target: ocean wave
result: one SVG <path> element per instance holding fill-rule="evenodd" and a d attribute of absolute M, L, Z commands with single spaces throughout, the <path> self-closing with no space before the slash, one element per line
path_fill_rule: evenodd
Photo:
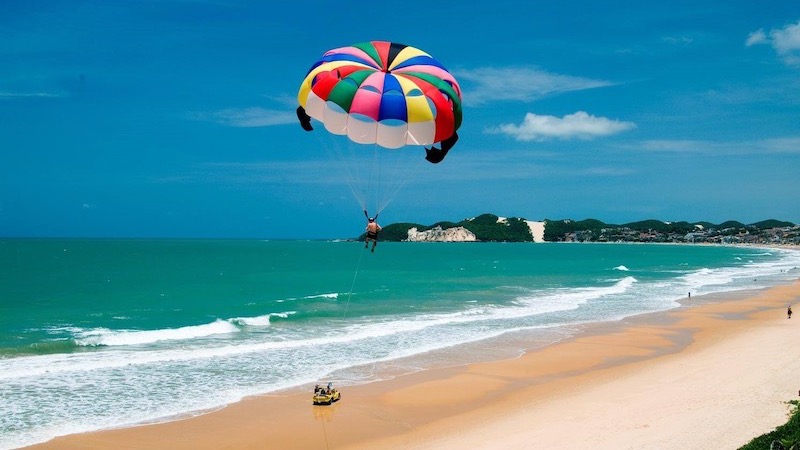
<path fill-rule="evenodd" d="M 310 299 L 321 298 L 334 299 L 338 299 L 339 294 L 337 293 L 327 293 L 323 294 L 313 295 L 302 297 L 302 299 Z"/>
<path fill-rule="evenodd" d="M 323 294 L 317 294 L 300 297 L 294 297 L 282 299 L 275 300 L 276 303 L 283 303 L 289 301 L 295 301 L 315 299 L 338 299 L 340 293 L 325 293 Z"/>
<path fill-rule="evenodd" d="M 749 259 L 744 265 L 732 267 L 725 267 L 712 269 L 708 268 L 703 268 L 687 274 L 680 279 L 688 287 L 701 293 L 710 293 L 730 290 L 763 287 L 771 284 L 759 281 L 764 278 L 786 277 L 790 270 L 800 264 L 800 253 L 788 250 L 781 253 L 781 258 L 769 261 L 755 262 Z M 764 256 L 771 255 L 765 252 Z"/>
<path fill-rule="evenodd" d="M 563 305 L 559 310 L 568 309 L 573 309 L 589 301 L 611 295 L 619 295 L 629 290 L 638 280 L 634 277 L 628 276 L 616 281 L 612 286 L 596 287 L 572 288 L 558 289 L 551 292 L 541 292 L 529 297 L 524 297 L 521 299 L 535 304 L 556 305 Z"/>
<path fill-rule="evenodd" d="M 296 311 L 286 311 L 288 312 L 274 313 L 253 317 L 240 317 L 228 319 L 228 321 L 235 325 L 244 326 L 260 327 L 261 326 L 269 326 L 274 318 L 287 319 L 292 315 L 296 314 Z"/>
<path fill-rule="evenodd" d="M 172 363 L 242 355 L 262 352 L 303 348 L 324 348 L 329 345 L 347 344 L 391 336 L 410 335 L 426 330 L 482 322 L 499 322 L 577 308 L 582 304 L 591 300 L 626 292 L 637 280 L 633 277 L 625 277 L 610 286 L 590 288 L 564 289 L 523 298 L 518 305 L 509 307 L 491 305 L 475 306 L 458 312 L 402 316 L 391 320 L 347 324 L 340 328 L 331 328 L 329 335 L 300 338 L 288 340 L 187 348 L 152 349 L 140 352 L 116 351 L 89 353 L 80 356 L 64 354 L 27 358 L 17 358 L 7 367 L 0 366 L 0 379 L 40 376 L 44 374 L 104 370 L 136 365 L 156 364 L 168 361 Z M 187 336 L 191 333 L 198 334 L 240 329 L 228 321 L 218 320 L 210 324 L 177 329 L 133 332 L 104 332 L 83 338 L 104 343 L 87 345 L 130 345 L 168 336 Z"/>
<path fill-rule="evenodd" d="M 0 359 L 7 357 L 17 357 L 25 355 L 44 355 L 62 353 L 68 353 L 74 351 L 79 348 L 72 339 L 56 339 L 33 343 L 24 347 L 0 348 Z"/>
<path fill-rule="evenodd" d="M 374 317 L 363 323 L 355 318 L 326 328 L 323 334 L 310 330 L 308 334 L 294 334 L 287 340 L 252 341 L 238 342 L 226 340 L 208 341 L 194 347 L 147 348 L 129 351 L 122 347 L 113 347 L 103 351 L 13 358 L 0 364 L 0 379 L 54 376 L 59 373 L 70 372 L 77 373 L 122 368 L 134 365 L 155 365 L 165 362 L 176 364 L 186 361 L 233 357 L 252 354 L 273 354 L 277 351 L 354 344 L 362 348 L 370 348 L 374 340 L 392 336 L 391 341 L 405 342 L 405 336 L 420 336 L 424 329 L 426 336 L 441 336 L 440 331 L 445 330 L 461 339 L 467 335 L 480 339 L 509 330 L 495 327 L 496 323 L 518 323 L 508 320 L 531 317 L 561 311 L 574 310 L 589 302 L 606 297 L 613 298 L 618 295 L 638 296 L 639 290 L 657 287 L 659 292 L 669 290 L 668 296 L 677 292 L 685 292 L 683 286 L 689 283 L 700 286 L 723 282 L 737 277 L 753 277 L 753 273 L 774 273 L 797 264 L 798 259 L 790 258 L 781 262 L 779 268 L 771 262 L 758 266 L 721 269 L 704 268 L 670 281 L 662 281 L 662 287 L 640 282 L 634 277 L 626 276 L 607 285 L 578 288 L 565 288 L 531 291 L 517 297 L 511 305 L 467 305 L 463 310 L 446 313 L 412 314 L 376 321 Z M 195 326 L 194 331 L 239 332 L 249 326 L 263 326 L 276 319 L 284 320 L 294 315 L 293 310 L 244 318 L 238 317 Z M 92 336 L 107 345 L 112 336 L 128 345 L 147 335 L 147 331 L 105 330 Z M 168 332 L 181 329 L 185 340 L 193 326 L 170 330 L 155 330 L 156 337 L 164 338 Z M 448 343 L 442 339 L 428 341 L 431 348 L 438 348 Z M 470 324 L 476 324 L 480 332 L 465 331 L 472 328 Z M 415 345 L 409 352 L 417 352 L 422 347 Z M 524 321 L 527 325 L 539 322 Z"/>
<path fill-rule="evenodd" d="M 616 267 L 615 266 L 614 270 L 623 271 L 629 271 L 630 269 L 623 265 L 620 265 Z"/>
<path fill-rule="evenodd" d="M 106 328 L 96 328 L 79 332 L 75 340 L 76 344 L 83 346 L 125 346 L 150 344 L 163 341 L 195 339 L 220 334 L 236 333 L 240 329 L 228 321 L 218 319 L 213 322 L 201 325 L 195 325 L 169 329 L 145 330 L 113 330 Z"/>
<path fill-rule="evenodd" d="M 490 305 L 469 308 L 465 310 L 451 313 L 420 315 L 404 320 L 397 320 L 378 324 L 358 325 L 351 326 L 351 337 L 362 339 L 412 332 L 416 332 L 433 327 L 457 325 L 471 323 L 495 321 L 506 321 L 556 312 L 576 309 L 587 302 L 611 295 L 618 295 L 626 292 L 639 280 L 629 276 L 615 282 L 612 286 L 597 287 L 558 289 L 553 291 L 532 293 L 518 298 L 515 302 L 515 306 L 505 307 Z"/>
<path fill-rule="evenodd" d="M 42 330 L 48 334 L 53 335 L 74 334 L 79 333 L 84 330 L 78 327 L 70 326 L 48 326 Z M 38 331 L 34 328 L 28 331 Z"/>
<path fill-rule="evenodd" d="M 288 311 L 252 317 L 237 317 L 224 320 L 218 319 L 210 323 L 174 328 L 150 330 L 114 330 L 106 328 L 97 328 L 88 330 L 77 328 L 64 328 L 60 329 L 69 331 L 75 336 L 74 343 L 79 346 L 122 346 L 145 345 L 165 341 L 172 341 L 189 340 L 224 334 L 230 334 L 240 332 L 243 327 L 258 327 L 269 326 L 273 319 L 286 319 L 297 311 Z"/>
<path fill-rule="evenodd" d="M 411 314 L 380 321 L 361 322 L 355 318 L 326 329 L 324 336 L 313 332 L 293 335 L 291 339 L 254 342 L 209 341 L 193 347 L 146 348 L 136 352 L 112 351 L 115 346 L 133 345 L 169 339 L 190 339 L 221 333 L 241 332 L 249 326 L 266 326 L 275 319 L 285 320 L 294 315 L 294 311 L 267 314 L 253 317 L 240 317 L 224 320 L 218 320 L 208 324 L 173 329 L 146 331 L 116 330 L 90 330 L 79 335 L 82 345 L 105 345 L 113 347 L 107 352 L 47 355 L 35 360 L 20 360 L 9 366 L 0 368 L 0 378 L 34 377 L 46 373 L 86 371 L 111 369 L 133 365 L 156 364 L 167 361 L 171 363 L 295 349 L 307 347 L 322 347 L 333 344 L 348 344 L 391 336 L 413 335 L 424 330 L 436 333 L 438 329 L 484 323 L 492 327 L 498 323 L 556 312 L 577 309 L 588 302 L 608 297 L 633 294 L 638 281 L 635 277 L 626 276 L 606 286 L 575 288 L 562 288 L 529 292 L 519 296 L 511 305 L 469 305 L 462 310 L 447 313 Z M 677 285 L 676 292 L 684 289 L 681 285 L 692 283 L 697 285 L 720 282 L 731 278 L 731 274 L 724 271 L 705 268 L 687 275 Z M 666 290 L 673 283 L 667 282 Z"/>

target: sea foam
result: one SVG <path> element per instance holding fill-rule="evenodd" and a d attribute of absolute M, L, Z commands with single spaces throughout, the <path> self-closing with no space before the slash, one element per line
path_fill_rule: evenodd
<path fill-rule="evenodd" d="M 75 344 L 81 346 L 123 346 L 151 344 L 162 341 L 191 340 L 215 335 L 235 333 L 240 331 L 240 326 L 268 326 L 272 318 L 286 319 L 296 311 L 289 311 L 280 313 L 274 313 L 253 317 L 238 317 L 225 320 L 218 319 L 208 324 L 194 325 L 171 329 L 143 330 L 114 330 L 106 328 L 97 328 L 86 330 L 76 328 L 60 329 L 66 331 L 70 331 L 75 334 Z"/>
<path fill-rule="evenodd" d="M 272 320 L 276 318 L 282 319 L 286 319 L 290 316 L 296 314 L 296 311 L 287 311 L 289 312 L 274 313 L 253 317 L 240 317 L 228 319 L 228 321 L 236 325 L 242 326 L 261 327 L 270 325 Z"/>
<path fill-rule="evenodd" d="M 219 334 L 235 333 L 240 329 L 228 321 L 218 319 L 211 323 L 171 329 L 145 330 L 112 330 L 105 328 L 98 328 L 80 332 L 75 340 L 78 345 L 87 346 L 118 346 L 150 344 L 161 341 L 194 339 Z"/>

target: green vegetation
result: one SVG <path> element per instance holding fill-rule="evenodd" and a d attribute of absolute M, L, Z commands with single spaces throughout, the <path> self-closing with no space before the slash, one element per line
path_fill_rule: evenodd
<path fill-rule="evenodd" d="M 730 229 L 728 228 L 737 229 L 743 229 L 747 226 L 740 222 L 736 221 L 727 221 L 718 225 L 716 228 L 721 229 Z"/>
<path fill-rule="evenodd" d="M 401 241 L 407 239 L 408 234 L 408 230 L 415 227 L 421 230 L 426 228 L 422 225 L 411 223 L 397 223 L 383 227 L 379 235 L 379 239 L 382 241 Z M 359 240 L 363 240 L 366 234 L 362 234 L 359 238 Z"/>
<path fill-rule="evenodd" d="M 787 423 L 778 427 L 773 431 L 760 436 L 754 439 L 744 446 L 738 450 L 763 450 L 767 449 L 782 450 L 800 450 L 800 414 L 798 414 L 798 408 L 800 402 L 794 400 L 788 402 L 792 407 L 789 419 Z M 774 441 L 780 442 L 780 446 L 776 444 L 773 446 Z"/>
<path fill-rule="evenodd" d="M 668 222 L 652 219 L 628 223 L 620 225 L 608 224 L 596 219 L 588 219 L 577 221 L 569 219 L 555 220 L 546 219 L 545 223 L 544 240 L 551 242 L 567 241 L 590 242 L 655 242 L 754 243 L 800 243 L 800 237 L 797 226 L 790 222 L 771 219 L 747 225 L 737 221 L 728 221 L 718 224 L 703 221 L 691 223 L 686 221 Z M 412 223 L 398 223 L 385 226 L 380 235 L 380 239 L 386 241 L 405 241 L 408 237 L 408 230 L 415 227 L 420 233 L 438 227 L 444 230 L 456 227 L 462 227 L 475 234 L 478 241 L 491 242 L 531 242 L 533 239 L 525 218 L 509 218 L 498 223 L 499 216 L 489 213 L 457 222 L 443 221 L 430 225 L 424 225 Z M 358 239 L 364 239 L 364 233 Z"/>
<path fill-rule="evenodd" d="M 761 230 L 774 228 L 778 228 L 791 227 L 795 225 L 790 222 L 776 220 L 774 219 L 771 219 L 763 221 L 754 223 L 749 226 L 757 228 Z"/>
<path fill-rule="evenodd" d="M 622 226 L 636 230 L 648 231 L 651 230 L 663 233 L 686 233 L 694 231 L 698 228 L 695 225 L 684 221 L 678 222 L 666 222 L 655 220 L 648 220 L 646 221 L 630 223 Z"/>
<path fill-rule="evenodd" d="M 545 241 L 556 241 L 563 240 L 563 236 L 569 233 L 584 232 L 595 238 L 601 233 L 602 229 L 609 227 L 618 227 L 615 225 L 609 225 L 595 219 L 587 219 L 580 221 L 575 221 L 570 219 L 560 220 L 552 220 L 546 219 L 544 238 Z"/>
<path fill-rule="evenodd" d="M 696 225 L 684 221 L 680 222 L 665 222 L 653 219 L 629 223 L 620 225 L 610 224 L 594 219 L 588 219 L 580 221 L 567 220 L 547 220 L 545 230 L 545 241 L 556 241 L 563 240 L 565 235 L 569 233 L 580 233 L 584 236 L 583 240 L 594 241 L 601 240 L 600 237 L 604 231 L 615 230 L 623 230 L 647 232 L 656 232 L 666 234 L 671 234 L 675 233 L 684 234 L 697 230 Z M 710 227 L 714 227 L 714 225 L 707 222 L 702 222 Z"/>
<path fill-rule="evenodd" d="M 429 226 L 412 223 L 398 223 L 385 226 L 380 233 L 379 238 L 383 241 L 402 241 L 407 239 L 409 229 L 414 228 L 421 232 L 440 227 L 444 230 L 457 227 L 462 227 L 474 233 L 479 241 L 498 242 L 532 242 L 532 237 L 526 221 L 521 218 L 510 218 L 502 222 L 498 222 L 499 217 L 492 214 L 483 214 L 471 219 L 466 219 L 456 223 L 447 221 L 438 222 Z M 363 240 L 366 234 L 362 234 L 358 239 Z"/>
<path fill-rule="evenodd" d="M 524 218 L 511 218 L 507 219 L 503 222 L 498 222 L 499 217 L 492 214 L 483 214 L 472 219 L 468 219 L 460 222 L 455 225 L 463 227 L 475 234 L 478 241 L 511 242 L 532 242 L 532 237 L 530 230 Z"/>
<path fill-rule="evenodd" d="M 658 242 L 755 243 L 798 243 L 797 228 L 793 223 L 771 219 L 748 225 L 735 221 L 727 221 L 718 225 L 707 222 L 665 222 L 657 220 L 647 220 L 618 225 L 608 224 L 592 219 L 578 221 L 566 220 L 546 220 L 545 241 L 613 242 Z"/>

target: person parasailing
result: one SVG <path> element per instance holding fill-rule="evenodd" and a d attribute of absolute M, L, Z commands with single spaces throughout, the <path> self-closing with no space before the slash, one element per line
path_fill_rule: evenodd
<path fill-rule="evenodd" d="M 391 154 L 387 149 L 424 149 L 426 162 L 440 164 L 459 139 L 457 131 L 461 127 L 463 115 L 461 86 L 443 64 L 421 49 L 395 42 L 368 41 L 329 50 L 310 66 L 298 90 L 296 115 L 302 129 L 309 132 L 322 128 L 323 135 L 342 136 L 344 142 L 336 140 L 329 147 L 339 155 L 345 170 L 340 170 L 368 219 L 365 247 L 372 239 L 374 251 L 381 228 L 376 221 L 378 215 L 397 193 L 412 170 L 402 171 L 388 165 L 383 172 L 381 160 Z M 367 212 L 371 194 L 377 194 L 375 216 L 370 217 Z M 389 184 L 393 174 L 397 177 L 396 187 Z M 346 157 L 341 147 L 348 147 L 352 153 Z"/>
<path fill-rule="evenodd" d="M 367 218 L 368 222 L 366 228 L 365 244 L 365 248 L 369 248 L 369 242 L 372 240 L 373 244 L 371 252 L 374 252 L 377 244 L 378 237 L 378 233 L 383 228 L 376 222 L 377 216 L 373 217 L 369 216 L 366 210 L 364 210 L 364 213 Z"/>

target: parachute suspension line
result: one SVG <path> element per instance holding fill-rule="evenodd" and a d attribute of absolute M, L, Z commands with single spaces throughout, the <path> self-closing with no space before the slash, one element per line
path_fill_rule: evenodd
<path fill-rule="evenodd" d="M 359 251 L 360 255 L 353 277 L 350 289 L 349 290 L 345 307 L 345 310 L 342 317 L 343 319 L 346 318 L 349 309 L 349 305 L 357 278 L 363 258 L 363 255 L 367 252 L 363 251 Z"/>
<path fill-rule="evenodd" d="M 340 144 L 341 136 L 325 133 L 313 133 L 317 139 L 318 145 L 324 148 L 330 160 L 336 161 L 338 167 L 334 169 L 339 171 L 342 178 L 344 178 L 353 196 L 362 208 L 366 210 L 366 201 L 364 195 L 358 191 L 358 178 L 354 172 Z"/>
<path fill-rule="evenodd" d="M 359 168 L 357 164 L 352 164 L 351 161 L 357 160 L 355 157 L 356 150 L 353 142 L 346 138 L 343 139 L 338 136 L 332 136 L 339 158 L 341 168 L 344 170 L 348 177 L 348 182 L 351 192 L 363 210 L 366 206 L 367 200 L 363 185 L 363 173 L 359 173 Z M 342 146 L 341 142 L 346 142 Z"/>
<path fill-rule="evenodd" d="M 390 184 L 383 186 L 384 190 L 380 199 L 376 213 L 376 215 L 385 209 L 397 196 L 402 189 L 414 178 L 414 174 L 419 172 L 424 160 L 420 158 L 415 158 L 416 164 L 392 164 L 391 166 L 398 172 L 391 176 Z M 407 136 L 417 145 L 424 148 L 424 146 L 420 145 L 411 133 L 407 132 Z M 397 159 L 401 159 L 399 154 L 391 153 Z M 408 155 L 408 150 L 405 150 L 406 153 L 400 153 L 403 155 Z"/>
<path fill-rule="evenodd" d="M 366 185 L 366 191 L 365 196 L 366 198 L 364 210 L 369 211 L 369 206 L 373 206 L 378 207 L 380 202 L 380 187 L 381 183 L 380 176 L 380 168 L 381 164 L 380 160 L 381 152 L 378 145 L 376 144 L 372 144 L 372 156 L 368 173 L 368 177 Z M 372 218 L 380 212 L 378 211 L 372 213 Z"/>
<path fill-rule="evenodd" d="M 377 175 L 378 179 L 376 200 L 375 201 L 376 211 L 376 215 L 382 211 L 382 206 L 385 193 L 384 190 L 386 180 L 383 174 L 383 164 L 384 154 L 386 154 L 386 150 L 382 151 L 378 149 L 377 144 L 376 145 L 375 150 L 377 158 Z"/>
<path fill-rule="evenodd" d="M 397 196 L 402 189 L 414 178 L 414 174 L 419 172 L 420 168 L 424 164 L 425 160 L 422 158 L 416 158 L 416 163 L 409 165 L 410 164 L 395 165 L 402 169 L 402 173 L 396 176 L 395 177 L 395 183 L 386 190 L 389 191 L 385 194 L 378 209 L 378 213 L 387 207 Z"/>

